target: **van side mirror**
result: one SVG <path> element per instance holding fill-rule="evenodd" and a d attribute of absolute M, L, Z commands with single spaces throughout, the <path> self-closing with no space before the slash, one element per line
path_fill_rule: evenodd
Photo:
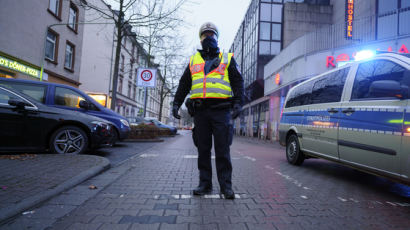
<path fill-rule="evenodd" d="M 376 81 L 372 82 L 369 88 L 369 97 L 371 98 L 386 97 L 394 97 L 400 99 L 407 99 L 409 96 L 409 90 L 408 86 L 402 86 L 399 82 L 392 80 L 379 80 L 381 81 Z"/>
<path fill-rule="evenodd" d="M 82 99 L 79 103 L 79 107 L 84 109 L 87 110 L 89 109 L 89 103 L 87 101 L 83 100 Z"/>
<path fill-rule="evenodd" d="M 18 109 L 20 110 L 24 110 L 26 105 L 26 104 L 24 101 L 17 99 L 12 98 L 14 99 L 9 99 L 8 102 L 9 105 L 14 106 Z"/>

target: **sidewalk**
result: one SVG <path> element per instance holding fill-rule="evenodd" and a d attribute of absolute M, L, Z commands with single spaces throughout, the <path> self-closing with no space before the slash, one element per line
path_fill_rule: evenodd
<path fill-rule="evenodd" d="M 63 155 L 41 154 L 22 154 L 18 155 L 0 155 L 0 223 L 9 218 L 30 210 L 33 206 L 37 205 L 71 187 L 95 175 L 105 169 L 109 167 L 110 163 L 107 159 L 101 157 L 90 155 Z"/>

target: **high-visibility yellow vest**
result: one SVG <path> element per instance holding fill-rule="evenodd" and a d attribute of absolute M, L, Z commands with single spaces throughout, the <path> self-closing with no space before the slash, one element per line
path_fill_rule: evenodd
<path fill-rule="evenodd" d="M 198 51 L 195 55 L 191 56 L 189 65 L 191 73 L 192 79 L 191 95 L 190 97 L 191 99 L 202 98 L 217 98 L 226 99 L 232 97 L 232 91 L 229 79 L 228 73 L 228 69 L 233 53 L 220 53 L 219 57 L 221 60 L 219 66 L 210 72 L 205 76 L 204 71 L 205 62 L 200 53 Z"/>

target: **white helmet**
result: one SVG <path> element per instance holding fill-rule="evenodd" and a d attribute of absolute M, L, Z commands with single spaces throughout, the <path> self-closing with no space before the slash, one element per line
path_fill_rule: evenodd
<path fill-rule="evenodd" d="M 211 22 L 207 22 L 203 24 L 200 28 L 199 33 L 199 37 L 201 38 L 202 33 L 207 32 L 205 31 L 210 31 L 214 33 L 218 38 L 219 36 L 218 30 L 216 26 L 216 25 Z"/>

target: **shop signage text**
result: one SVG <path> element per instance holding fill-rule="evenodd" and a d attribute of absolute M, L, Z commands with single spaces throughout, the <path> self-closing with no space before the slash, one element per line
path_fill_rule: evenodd
<path fill-rule="evenodd" d="M 336 67 L 336 64 L 339 62 L 346 62 L 352 60 L 350 59 L 354 59 L 356 52 L 354 52 L 350 57 L 347 53 L 343 53 L 335 57 L 336 56 L 327 56 L 326 59 L 326 66 L 327 68 L 332 67 Z M 409 51 L 407 47 L 404 44 L 399 48 L 398 53 L 409 53 Z M 392 48 L 390 46 L 387 51 L 392 52 Z"/>
<path fill-rule="evenodd" d="M 29 75 L 33 77 L 40 78 L 40 71 L 20 63 L 16 61 L 11 60 L 4 57 L 0 56 L 0 66 L 5 67 L 5 68 L 21 72 L 22 73 Z"/>
<path fill-rule="evenodd" d="M 349 40 L 353 38 L 353 26 L 354 8 L 354 0 L 346 0 L 346 4 L 345 17 L 346 17 L 345 21 L 346 35 L 346 39 L 350 39 Z"/>

